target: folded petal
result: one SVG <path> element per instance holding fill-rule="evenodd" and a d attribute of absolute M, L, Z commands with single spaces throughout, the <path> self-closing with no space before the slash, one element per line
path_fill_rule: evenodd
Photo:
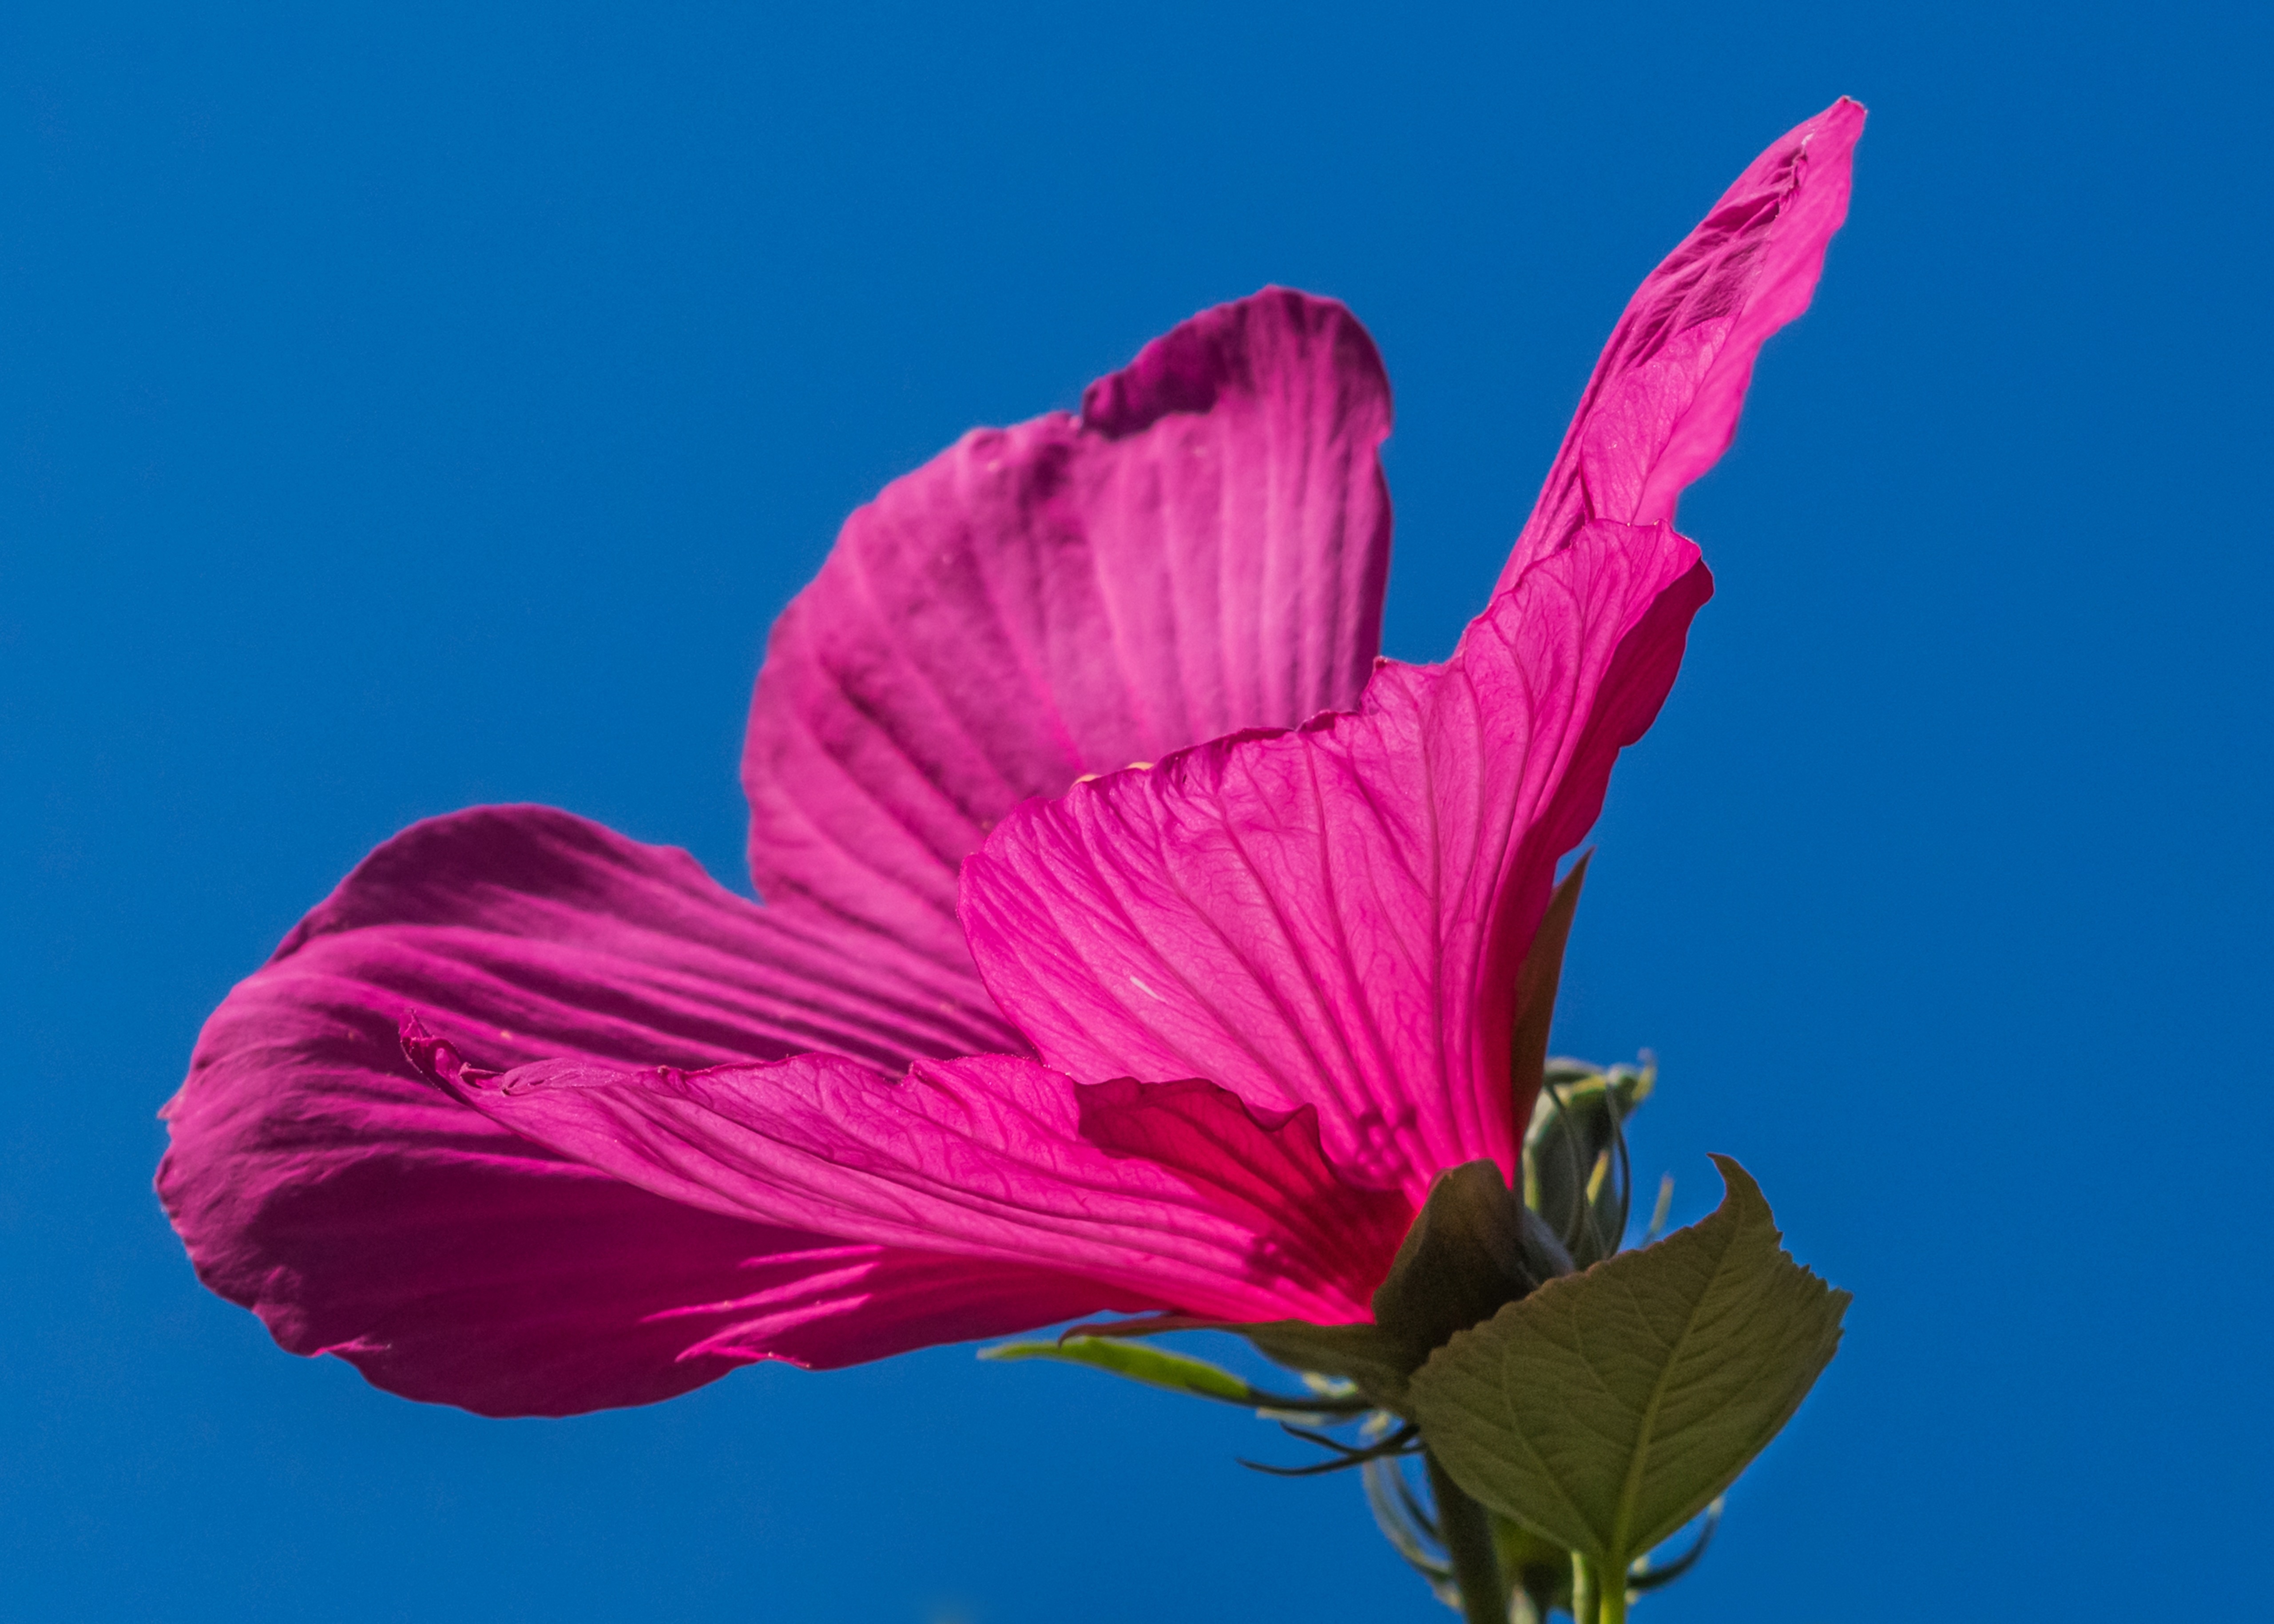
<path fill-rule="evenodd" d="M 1123 1079 L 1084 1087 L 1030 1061 L 1004 1056 L 917 1063 L 902 1080 L 843 1056 L 809 1055 L 770 1064 L 631 1071 L 575 1061 L 540 1062 L 498 1076 L 463 1065 L 448 1046 L 413 1032 L 405 1041 L 442 1087 L 532 1141 L 690 1208 L 999 1265 L 1020 1265 L 1095 1280 L 1114 1301 L 1236 1320 L 1301 1318 L 1329 1324 L 1361 1320 L 1414 1210 L 1399 1193 L 1351 1185 L 1325 1160 L 1311 1112 L 1261 1118 L 1224 1090 L 1193 1079 L 1145 1086 Z"/>
<path fill-rule="evenodd" d="M 1595 819 L 1615 753 L 1647 728 L 1672 681 L 1690 618 L 1711 588 L 1694 547 L 1666 527 L 1596 523 L 1527 571 L 1469 630 L 1454 658 L 1439 668 L 1383 664 L 1357 714 L 1323 718 L 1296 732 L 1229 738 L 1018 809 L 965 866 L 961 902 L 974 955 L 990 992 L 1050 1065 L 1078 1078 L 1205 1076 L 1262 1109 L 1316 1107 L 1327 1155 L 1352 1176 L 1421 1198 L 1435 1170 L 1489 1155 L 1512 1175 L 1524 1101 L 1512 1099 L 1510 1064 L 1516 970 L 1547 906 L 1556 863 Z"/>
<path fill-rule="evenodd" d="M 920 958 L 871 942 L 855 957 L 806 921 L 787 920 L 717 888 L 684 853 L 636 845 L 591 823 L 542 808 L 469 811 L 416 826 L 374 852 L 207 1023 L 184 1087 L 166 1109 L 172 1142 L 157 1177 L 160 1195 L 208 1286 L 252 1309 L 293 1352 L 337 1352 L 388 1390 L 496 1414 L 558 1413 L 665 1398 L 760 1356 L 836 1365 L 933 1341 L 1016 1330 L 1111 1304 L 1096 1285 L 1028 1270 L 989 1269 L 688 1209 L 543 1150 L 437 1091 L 403 1057 L 397 1027 L 414 1011 L 484 1064 L 504 1067 L 542 1056 L 701 1065 L 825 1048 L 895 1067 L 915 1056 L 1016 1041 L 998 1022 L 974 1017 L 951 982 Z"/>
<path fill-rule="evenodd" d="M 1775 142 L 1734 183 L 1706 218 L 1644 282 L 1627 307 L 1595 369 L 1543 491 L 1500 580 L 1504 588 L 1535 560 L 1565 545 L 1591 519 L 1672 523 L 1681 491 L 1717 461 L 1734 434 L 1756 355 L 1767 336 L 1807 308 L 1831 237 L 1846 218 L 1854 147 L 1865 121 L 1864 109 L 1844 98 Z"/>
<path fill-rule="evenodd" d="M 1390 427 L 1389 389 L 1371 340 L 1340 304 L 1271 289 L 1189 320 L 1087 392 L 1080 417 L 1056 413 L 1007 430 L 975 432 L 851 516 L 823 570 L 777 621 L 752 703 L 742 772 L 752 810 L 750 862 L 757 888 L 774 906 L 822 911 L 868 927 L 968 976 L 970 963 L 953 915 L 957 864 L 1013 804 L 1246 726 L 1285 726 L 1356 701 L 1377 650 L 1390 515 L 1375 449 Z"/>

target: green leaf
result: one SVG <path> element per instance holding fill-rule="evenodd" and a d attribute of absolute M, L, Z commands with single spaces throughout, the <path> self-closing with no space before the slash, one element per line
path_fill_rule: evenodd
<path fill-rule="evenodd" d="M 1063 1342 L 1020 1342 L 989 1347 L 979 1351 L 982 1359 L 1012 1361 L 1038 1358 L 1089 1366 L 1164 1389 L 1252 1407 L 1257 1395 L 1249 1384 L 1216 1365 L 1140 1342 L 1076 1335 Z"/>
<path fill-rule="evenodd" d="M 1755 1182 L 1733 1159 L 1714 1157 L 1727 1186 L 1723 1204 L 1705 1220 L 1646 1248 L 1616 1254 L 1581 1274 L 1555 1280 L 1452 1340 L 1412 1378 L 1407 1398 L 1428 1445 L 1465 1491 L 1491 1508 L 1615 1574 L 1702 1511 L 1784 1425 L 1835 1351 L 1849 1293 L 1834 1290 L 1782 1252 L 1772 1213 Z"/>

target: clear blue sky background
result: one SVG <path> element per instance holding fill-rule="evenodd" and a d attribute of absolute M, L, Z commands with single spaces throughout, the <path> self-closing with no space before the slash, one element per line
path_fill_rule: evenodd
<path fill-rule="evenodd" d="M 960 1348 L 832 1377 L 763 1367 L 666 1406 L 562 1423 L 491 1423 L 380 1395 L 343 1365 L 297 1361 L 194 1282 L 147 1188 L 169 1094 L 203 1016 L 368 847 L 413 818 L 483 801 L 547 801 L 694 853 L 742 886 L 738 736 L 765 628 L 855 505 L 961 432 L 1058 406 L 1187 312 L 1277 280 L 1346 299 L 1378 336 L 1397 390 L 1390 651 L 1436 658 L 1478 605 L 1630 289 L 1762 145 L 1843 92 L 1872 106 L 1852 213 L 1812 314 L 1767 350 L 1736 450 L 1683 508 L 1720 577 L 1673 702 L 1615 783 L 1574 952 L 1558 1047 L 1609 1060 L 1655 1047 L 1665 1086 L 1638 1127 L 1641 1172 L 1675 1171 L 1685 1218 L 1713 1196 L 1707 1150 L 1736 1152 L 1760 1176 L 1803 1259 L 1857 1294 L 1845 1350 L 1795 1425 L 1737 1489 L 1720 1548 L 1644 1618 L 1773 1620 L 2245 1616 L 2262 1607 L 2269 1453 L 2268 718 L 2268 34 L 2263 9 L 1939 4 L 1480 7 L 117 6 L 48 0 L 0 19 L 0 1615 L 26 1619 L 970 1620 L 970 1624 L 1445 1618 L 1373 1533 L 1352 1482 L 1268 1482 L 1231 1462 L 1272 1444 L 1258 1424 L 1062 1369 L 983 1367 Z"/>

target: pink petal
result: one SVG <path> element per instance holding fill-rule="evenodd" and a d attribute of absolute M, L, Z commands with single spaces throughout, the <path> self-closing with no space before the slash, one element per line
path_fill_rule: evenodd
<path fill-rule="evenodd" d="M 853 956 L 817 929 L 725 893 L 681 852 L 638 846 L 559 811 L 519 807 L 471 811 L 418 825 L 373 853 L 207 1022 L 183 1088 L 167 1108 L 172 1143 L 158 1175 L 159 1192 L 208 1286 L 254 1311 L 293 1352 L 338 1352 L 387 1389 L 496 1414 L 559 1413 L 667 1397 L 756 1357 L 837 1365 L 937 1341 L 1027 1328 L 1112 1303 L 1095 1284 L 768 1228 L 678 1206 L 540 1149 L 436 1091 L 404 1059 L 396 1028 L 415 1010 L 483 1064 L 501 1067 L 541 1056 L 704 1064 L 826 1048 L 884 1064 L 1016 1041 L 997 1023 L 972 1017 L 952 981 L 918 958 L 872 943 Z"/>
<path fill-rule="evenodd" d="M 1487 1155 L 1512 1173 L 1516 1135 L 1509 1056 L 1516 969 L 1546 907 L 1556 863 L 1596 817 L 1615 753 L 1645 730 L 1672 682 L 1690 619 L 1711 589 L 1695 548 L 1666 527 L 1596 523 L 1532 568 L 1470 628 L 1453 659 L 1440 668 L 1382 665 L 1358 714 L 1325 718 L 1297 732 L 1223 740 L 1016 811 L 965 866 L 961 902 L 974 953 L 990 990 L 1050 1065 L 1079 1078 L 1203 1076 L 1269 1110 L 1316 1106 L 1327 1154 L 1365 1182 L 1397 1185 L 1418 1201 L 1435 1170 Z"/>
<path fill-rule="evenodd" d="M 1209 1083 L 1074 1085 L 1025 1060 L 922 1062 L 922 1056 L 1018 1044 L 978 987 L 950 916 L 957 863 L 1016 801 L 1215 735 L 1352 703 L 1375 642 L 1389 524 L 1375 448 L 1389 428 L 1388 396 L 1370 342 L 1340 307 L 1277 290 L 1198 318 L 1091 389 L 1083 413 L 971 437 L 855 516 L 823 575 L 778 626 L 745 750 L 757 876 L 785 906 L 762 912 L 719 891 L 687 860 L 534 808 L 478 812 L 420 826 L 376 853 L 214 1016 L 177 1099 L 159 1189 L 208 1284 L 257 1310 L 288 1348 L 341 1353 L 383 1387 L 498 1413 L 556 1413 L 668 1396 L 757 1357 L 828 1365 L 1108 1309 L 1162 1306 L 1230 1318 L 1359 1319 L 1431 1170 L 1484 1154 L 1512 1163 L 1509 996 L 1560 855 L 1593 819 L 1613 756 L 1655 713 L 1707 577 L 1659 519 L 1727 442 L 1759 342 L 1804 304 L 1840 214 L 1860 109 L 1844 102 L 1766 155 L 1638 297 L 1604 360 L 1497 600 L 1445 668 L 1384 667 L 1362 711 L 1291 734 L 1228 740 L 1014 816 L 966 879 L 973 943 L 993 989 L 1054 1064 L 1094 1078 L 1213 1076 L 1267 1109 L 1263 1121 Z M 440 1030 L 463 1102 L 421 1082 L 390 1038 L 413 1011 Z M 1347 1184 L 1326 1155 L 1404 1193 Z M 907 1084 L 871 1070 L 915 1060 Z"/>
<path fill-rule="evenodd" d="M 1638 293 L 1604 354 L 1540 500 L 1487 610 L 1444 668 L 1382 667 L 1358 717 L 1327 719 L 1293 734 L 1224 741 L 1013 816 L 964 870 L 963 908 L 973 952 L 991 993 L 1050 1064 L 1075 1075 L 1206 1076 L 1268 1109 L 1316 1104 L 1328 1152 L 1342 1166 L 1421 1195 L 1433 1171 L 1486 1154 L 1512 1172 L 1518 1112 L 1508 1071 L 1515 973 L 1547 902 L 1555 863 L 1594 820 L 1616 751 L 1647 727 L 1672 680 L 1690 619 L 1711 589 L 1693 548 L 1669 530 L 1676 496 L 1728 443 L 1758 345 L 1805 306 L 1845 205 L 1862 109 L 1844 101 L 1770 148 Z"/>
<path fill-rule="evenodd" d="M 657 1322 L 716 1327 L 679 1356 L 682 1361 L 724 1358 L 731 1365 L 771 1358 L 812 1369 L 839 1368 L 941 1343 L 1008 1335 L 1109 1309 L 1126 1312 L 1148 1306 L 1148 1300 L 1022 1263 L 1002 1263 L 903 1248 L 824 1241 L 813 1237 L 802 1250 L 783 1244 L 740 1266 L 737 1298 L 658 1313 Z"/>
<path fill-rule="evenodd" d="M 1503 589 L 1535 560 L 1566 544 L 1590 520 L 1604 518 L 1640 524 L 1673 521 L 1681 491 L 1716 462 L 1733 437 L 1757 352 L 1766 338 L 1809 305 L 1829 241 L 1847 215 L 1854 146 L 1864 126 L 1865 109 L 1844 98 L 1777 141 L 1745 170 L 1695 230 L 1653 272 L 1632 297 L 1602 355 L 1540 496 L 1500 580 Z"/>
<path fill-rule="evenodd" d="M 405 1041 L 444 1087 L 532 1141 L 691 1208 L 1000 1265 L 1022 1265 L 1094 1279 L 1111 1300 L 1238 1320 L 1361 1320 L 1412 1214 L 1402 1196 L 1347 1185 L 1324 1160 L 1309 1113 L 1262 1122 L 1224 1090 L 1194 1080 L 1141 1086 L 1126 1079 L 1083 1087 L 1031 1062 L 1002 1056 L 917 1063 L 903 1081 L 844 1057 L 816 1055 L 689 1072 L 667 1067 L 634 1071 L 572 1061 L 538 1063 L 497 1076 L 463 1067 L 448 1046 L 413 1032 Z"/>
<path fill-rule="evenodd" d="M 1060 793 L 1081 774 L 1116 770 L 1246 726 L 1288 725 L 1357 700 L 1377 647 L 1390 516 L 1375 449 L 1390 427 L 1389 389 L 1371 340 L 1341 305 L 1280 289 L 1199 315 L 1146 348 L 1129 368 L 1090 386 L 1079 419 L 1058 412 L 1005 431 L 977 431 L 851 516 L 823 570 L 776 623 L 753 702 L 742 771 L 752 809 L 750 861 L 757 888 L 774 906 L 818 909 L 868 927 L 968 976 L 969 960 L 954 915 L 956 867 L 1021 799 Z"/>

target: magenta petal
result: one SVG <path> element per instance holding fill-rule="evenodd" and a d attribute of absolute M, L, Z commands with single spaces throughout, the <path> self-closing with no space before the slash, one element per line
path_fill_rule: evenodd
<path fill-rule="evenodd" d="M 1445 668 L 1382 667 L 1359 712 L 1282 736 L 1227 740 L 1013 815 L 964 870 L 963 910 L 972 951 L 990 992 L 1050 1064 L 1079 1077 L 1204 1075 L 1267 1109 L 1315 1104 L 1328 1152 L 1341 1164 L 1419 1196 L 1433 1171 L 1486 1154 L 1513 1171 L 1517 1112 L 1507 1075 L 1514 974 L 1547 904 L 1555 863 L 1593 821 L 1616 750 L 1647 727 L 1674 677 L 1690 618 L 1711 589 L 1693 549 L 1669 529 L 1676 497 L 1727 446 L 1760 342 L 1805 306 L 1845 207 L 1862 108 L 1844 101 L 1772 147 L 1637 294 L 1605 352 L 1543 493 L 1487 609 Z"/>
<path fill-rule="evenodd" d="M 1690 618 L 1711 589 L 1694 547 L 1666 528 L 1598 523 L 1530 570 L 1472 626 L 1446 666 L 1382 665 L 1358 714 L 1331 717 L 1292 733 L 1227 739 L 1019 809 L 965 866 L 961 899 L 973 951 L 990 992 L 1050 1064 L 1079 1078 L 1204 1076 L 1266 1109 L 1315 1106 L 1329 1156 L 1367 1182 L 1398 1185 L 1418 1201 L 1435 1170 L 1487 1155 L 1513 1173 L 1515 1144 L 1509 1063 L 1515 970 L 1547 905 L 1556 862 L 1595 819 L 1616 751 L 1645 731 L 1672 682 Z"/>
<path fill-rule="evenodd" d="M 1844 98 L 1778 140 L 1743 172 L 1704 220 L 1640 286 L 1608 342 L 1532 514 L 1500 579 L 1504 589 L 1534 560 L 1564 545 L 1591 519 L 1672 523 L 1682 490 L 1718 460 L 1734 434 L 1756 355 L 1767 336 L 1806 310 L 1831 237 L 1845 220 L 1850 189 L 1852 151 L 1866 119 L 1863 107 Z"/>
<path fill-rule="evenodd" d="M 172 1142 L 157 1177 L 161 1195 L 207 1285 L 252 1309 L 293 1352 L 335 1351 L 390 1391 L 494 1413 L 559 1413 L 667 1397 L 757 1356 L 836 1365 L 937 1340 L 1019 1329 L 1110 1304 L 1096 1287 L 1025 1271 L 990 1270 L 739 1221 L 677 1206 L 540 1149 L 439 1093 L 408 1064 L 396 1032 L 414 1010 L 485 1064 L 502 1067 L 546 1055 L 702 1064 L 825 1047 L 896 1066 L 915 1056 L 1013 1041 L 998 1023 L 973 1019 L 937 970 L 885 944 L 865 944 L 856 962 L 815 929 L 725 893 L 682 853 L 639 846 L 561 812 L 516 807 L 477 810 L 419 824 L 374 852 L 215 1013 L 200 1036 L 188 1079 L 167 1109 Z"/>
<path fill-rule="evenodd" d="M 1127 1311 L 1150 1307 L 1150 1300 L 1023 1263 L 1004 1263 L 885 1246 L 822 1241 L 800 1251 L 782 1247 L 740 1267 L 737 1298 L 659 1313 L 656 1322 L 715 1327 L 680 1357 L 684 1360 L 723 1358 L 733 1365 L 772 1358 L 811 1369 L 839 1368 L 941 1343 L 1007 1335 L 1108 1310 Z"/>
<path fill-rule="evenodd" d="M 758 890 L 776 906 L 821 908 L 971 974 L 954 912 L 957 864 L 1015 803 L 1248 726 L 1284 726 L 1357 701 L 1376 650 L 1389 535 L 1389 508 L 1375 450 L 1390 426 L 1389 391 L 1374 344 L 1340 304 L 1274 289 L 1201 315 L 1148 347 L 1129 368 L 1090 386 L 1080 419 L 1058 412 L 1005 431 L 977 431 L 852 515 L 820 574 L 776 623 L 751 709 L 742 775 L 752 808 L 750 861 Z"/>
<path fill-rule="evenodd" d="M 998 1056 L 918 1063 L 903 1081 L 844 1057 L 816 1055 L 689 1072 L 667 1067 L 633 1071 L 572 1061 L 538 1063 L 497 1076 L 462 1067 L 447 1047 L 411 1034 L 406 1040 L 443 1087 L 537 1144 L 689 1207 L 885 1244 L 1091 1278 L 1111 1301 L 1246 1320 L 1297 1317 L 1329 1323 L 1360 1320 L 1412 1214 L 1399 1194 L 1349 1186 L 1325 1160 L 1309 1115 L 1264 1123 L 1223 1089 L 1193 1080 L 1144 1087 L 1126 1080 L 1085 1088 L 1029 1061 Z"/>

